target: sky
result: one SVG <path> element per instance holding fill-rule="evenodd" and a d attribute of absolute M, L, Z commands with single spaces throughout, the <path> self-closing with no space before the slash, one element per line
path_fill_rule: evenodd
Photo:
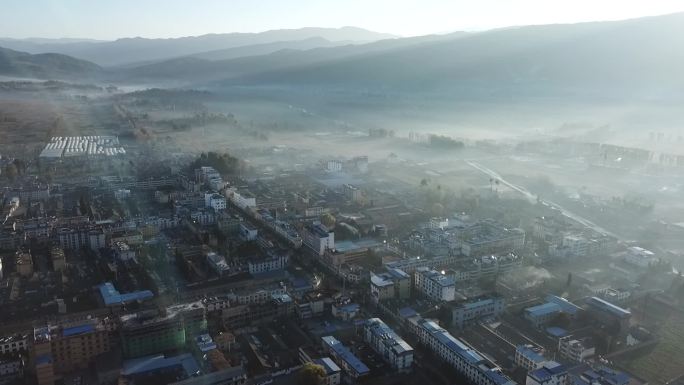
<path fill-rule="evenodd" d="M 0 37 L 22 38 L 31 37 L 59 38 L 64 37 L 109 40 L 124 37 L 164 38 L 230 32 L 256 32 L 282 28 L 354 26 L 401 36 L 411 36 L 467 30 L 472 31 L 519 25 L 581 22 L 585 21 L 616 20 L 684 11 L 684 1 L 680 0 L 360 0 L 2 0 L 1 9 Z"/>

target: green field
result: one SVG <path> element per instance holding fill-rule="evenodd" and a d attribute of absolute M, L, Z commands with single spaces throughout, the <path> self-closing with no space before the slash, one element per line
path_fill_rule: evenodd
<path fill-rule="evenodd" d="M 677 377 L 684 375 L 684 365 L 678 357 L 684 357 L 684 329 L 682 326 L 684 323 L 684 318 L 680 315 L 674 315 L 667 320 L 658 332 L 661 341 L 650 352 L 646 352 L 638 357 L 622 359 L 621 366 L 630 372 L 652 384 L 663 384 Z"/>

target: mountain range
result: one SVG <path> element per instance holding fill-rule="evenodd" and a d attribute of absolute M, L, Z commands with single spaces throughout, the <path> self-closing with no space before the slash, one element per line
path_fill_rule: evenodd
<path fill-rule="evenodd" d="M 173 58 L 106 68 L 62 56 L 53 57 L 65 61 L 58 72 L 66 74 L 69 68 L 88 67 L 88 73 L 96 73 L 109 81 L 122 82 L 160 82 L 171 81 L 180 84 L 316 86 L 356 89 L 405 90 L 411 91 L 438 90 L 453 92 L 472 89 L 501 90 L 548 90 L 638 92 L 646 97 L 684 92 L 684 28 L 684 13 L 620 21 L 514 27 L 475 33 L 458 33 L 407 38 L 396 38 L 352 28 L 338 30 L 312 29 L 267 32 L 254 35 L 230 34 L 234 45 L 191 53 L 192 42 L 215 41 L 212 35 L 194 38 L 170 39 L 180 49 Z M 1 68 L 13 68 L 17 72 L 24 64 L 32 66 L 31 72 L 49 74 L 48 67 L 38 71 L 40 63 L 47 64 L 44 56 L 35 58 L 14 52 L 12 57 L 22 60 L 9 67 L 5 58 Z M 217 47 L 216 43 L 203 43 L 202 48 Z M 370 38 L 376 39 L 368 44 L 358 41 Z M 152 43 L 139 42 L 141 48 Z M 124 38 L 111 44 L 123 44 Z M 105 44 L 76 42 L 72 44 Z M 148 57 L 162 55 L 149 53 Z"/>
<path fill-rule="evenodd" d="M 102 41 L 79 39 L 27 39 L 23 40 L 13 39 L 0 39 L 0 46 L 33 54 L 44 53 L 60 53 L 108 67 L 155 61 L 234 48 L 282 42 L 295 42 L 291 48 L 311 48 L 317 45 L 302 45 L 301 41 L 312 39 L 319 39 L 320 44 L 332 46 L 331 42 L 358 43 L 370 42 L 383 39 L 394 38 L 394 35 L 379 33 L 355 27 L 343 27 L 341 28 L 310 28 L 275 30 L 258 33 L 240 33 L 210 34 L 198 36 L 162 39 L 136 38 L 124 38 L 111 41 Z M 272 52 L 262 47 L 260 54 Z M 285 48 L 276 46 L 275 50 Z"/>

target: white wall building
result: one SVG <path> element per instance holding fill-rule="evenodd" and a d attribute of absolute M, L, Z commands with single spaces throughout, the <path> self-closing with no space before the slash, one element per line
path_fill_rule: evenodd
<path fill-rule="evenodd" d="M 560 356 L 571 361 L 580 363 L 595 355 L 595 347 L 587 340 L 581 341 L 570 336 L 559 339 L 559 352 Z"/>
<path fill-rule="evenodd" d="M 10 336 L 0 337 L 0 353 L 3 354 L 24 351 L 28 351 L 28 335 L 14 335 Z"/>
<path fill-rule="evenodd" d="M 370 345 L 376 353 L 378 353 L 390 366 L 400 372 L 406 372 L 410 371 L 413 363 L 413 348 L 390 328 L 379 318 L 373 318 L 367 320 L 364 326 L 364 341 Z"/>
<path fill-rule="evenodd" d="M 484 358 L 480 353 L 473 349 L 462 341 L 454 337 L 435 322 L 421 319 L 417 321 L 417 331 L 420 342 L 427 347 L 438 357 L 443 361 L 447 363 L 469 380 L 471 384 L 478 385 L 513 385 L 516 383 L 503 374 L 498 366 Z"/>
<path fill-rule="evenodd" d="M 652 251 L 640 247 L 632 246 L 634 247 L 629 247 L 625 256 L 625 261 L 630 264 L 644 268 L 646 268 L 657 263 L 658 259 Z"/>
<path fill-rule="evenodd" d="M 266 257 L 248 261 L 248 269 L 250 274 L 255 274 L 273 271 L 278 270 L 282 270 L 286 268 L 289 262 L 289 256 L 284 253 L 280 254 L 278 253 L 268 254 Z"/>
<path fill-rule="evenodd" d="M 454 279 L 439 272 L 425 268 L 418 268 L 415 273 L 415 287 L 425 296 L 436 301 L 453 301 L 455 298 L 456 288 Z"/>
<path fill-rule="evenodd" d="M 504 299 L 502 297 L 494 296 L 480 298 L 459 304 L 452 308 L 452 326 L 462 328 L 465 326 L 482 318 L 491 316 L 496 317 L 502 314 L 505 309 Z"/>
<path fill-rule="evenodd" d="M 338 172 L 342 170 L 342 161 L 338 160 L 329 160 L 327 163 L 327 170 L 331 172 Z"/>
<path fill-rule="evenodd" d="M 205 196 L 205 207 L 212 208 L 217 211 L 224 210 L 226 207 L 226 201 L 225 197 L 221 196 L 220 194 L 212 193 L 206 193 Z"/>
<path fill-rule="evenodd" d="M 320 256 L 324 255 L 326 250 L 333 250 L 335 246 L 334 232 L 329 230 L 323 225 L 320 223 L 315 223 L 305 227 L 301 235 L 304 244 L 315 253 Z"/>
<path fill-rule="evenodd" d="M 569 375 L 567 369 L 562 365 L 554 361 L 547 361 L 539 368 L 528 372 L 526 380 L 526 385 L 567 385 L 569 381 L 568 380 Z"/>
<path fill-rule="evenodd" d="M 209 252 L 206 257 L 207 258 L 207 262 L 210 268 L 220 276 L 228 273 L 230 269 L 224 257 L 214 252 Z"/>

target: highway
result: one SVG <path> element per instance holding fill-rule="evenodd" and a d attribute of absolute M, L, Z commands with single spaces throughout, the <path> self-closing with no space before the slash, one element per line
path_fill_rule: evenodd
<path fill-rule="evenodd" d="M 558 210 L 566 217 L 576 222 L 601 234 L 614 237 L 620 240 L 624 240 L 623 238 L 588 220 L 572 212 L 553 202 L 539 198 L 540 203 L 548 207 Z M 504 179 L 500 174 L 481 164 L 474 161 L 466 160 L 465 161 L 468 165 L 496 180 L 500 183 L 522 194 L 531 202 L 537 202 L 538 196 L 532 193 L 525 188 L 514 184 Z"/>

